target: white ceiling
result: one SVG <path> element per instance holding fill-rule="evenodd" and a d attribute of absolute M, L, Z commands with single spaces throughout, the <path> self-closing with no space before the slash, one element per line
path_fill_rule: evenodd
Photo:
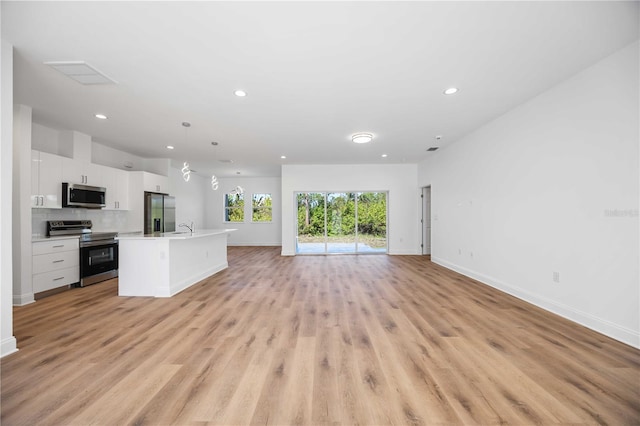
<path fill-rule="evenodd" d="M 197 172 L 231 176 L 278 176 L 281 164 L 353 164 L 416 163 L 427 157 L 427 147 L 446 145 L 639 38 L 639 2 L 132 2 L 1 2 L 2 37 L 15 46 L 14 102 L 33 106 L 34 121 L 59 129 L 72 129 L 92 135 L 95 141 L 139 156 L 172 158 L 176 163 L 186 159 Z M 42 63 L 49 61 L 85 61 L 119 83 L 112 85 L 81 85 Z M 351 143 L 350 134 L 362 131 L 374 133 L 374 141 L 366 146 Z M 443 90 L 454 85 L 461 90 L 453 96 L 443 96 Z M 244 99 L 233 95 L 237 88 L 249 92 Z M 185 138 L 183 120 L 193 123 Z M 110 117 L 104 122 L 93 117 L 99 112 Z M 165 150 L 168 144 L 176 146 L 174 151 Z M 232 165 L 219 162 L 231 158 Z"/>

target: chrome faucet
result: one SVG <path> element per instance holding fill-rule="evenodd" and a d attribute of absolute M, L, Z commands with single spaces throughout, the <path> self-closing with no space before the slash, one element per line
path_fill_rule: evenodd
<path fill-rule="evenodd" d="M 189 224 L 191 225 L 188 225 L 185 223 L 180 224 L 177 226 L 182 227 L 187 227 L 185 228 L 189 229 L 190 233 L 193 234 L 195 227 L 194 228 L 194 223 L 193 221 Z"/>

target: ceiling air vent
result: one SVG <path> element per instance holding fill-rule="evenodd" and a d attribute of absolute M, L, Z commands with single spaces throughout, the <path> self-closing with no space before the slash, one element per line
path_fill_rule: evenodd
<path fill-rule="evenodd" d="M 440 148 L 438 147 L 431 147 L 427 149 L 428 152 L 432 152 L 437 150 Z"/>
<path fill-rule="evenodd" d="M 90 65 L 83 61 L 60 61 L 56 62 L 46 62 L 43 64 L 50 66 L 63 74 L 80 83 L 86 85 L 115 84 L 116 82 L 99 71 Z"/>

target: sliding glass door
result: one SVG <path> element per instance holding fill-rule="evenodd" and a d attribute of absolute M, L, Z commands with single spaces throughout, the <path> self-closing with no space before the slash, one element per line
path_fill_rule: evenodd
<path fill-rule="evenodd" d="M 296 253 L 303 254 L 352 253 L 387 253 L 386 221 L 387 217 L 386 192 L 313 192 L 313 193 L 297 193 L 297 220 Z"/>

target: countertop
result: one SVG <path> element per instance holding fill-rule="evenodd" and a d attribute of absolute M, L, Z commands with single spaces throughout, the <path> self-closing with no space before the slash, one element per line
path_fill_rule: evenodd
<path fill-rule="evenodd" d="M 55 240 L 74 239 L 78 239 L 80 235 L 67 235 L 51 236 L 51 237 L 43 235 L 35 234 L 37 235 L 32 235 L 32 242 L 52 241 Z"/>
<path fill-rule="evenodd" d="M 33 234 L 31 242 L 37 242 L 58 240 L 71 239 L 78 239 L 81 235 L 68 235 L 48 236 L 40 234 Z M 142 231 L 127 231 L 123 232 L 113 231 L 101 231 L 95 230 L 94 233 L 107 232 L 117 232 L 121 236 L 132 235 L 132 234 L 140 236 Z"/>
<path fill-rule="evenodd" d="M 192 233 L 188 231 L 180 231 L 165 233 L 141 234 L 142 233 L 133 234 L 118 235 L 117 239 L 121 241 L 124 240 L 164 240 L 171 239 L 182 240 L 205 237 L 215 235 L 224 234 L 236 231 L 236 229 L 204 229 L 202 230 L 197 230 Z"/>

